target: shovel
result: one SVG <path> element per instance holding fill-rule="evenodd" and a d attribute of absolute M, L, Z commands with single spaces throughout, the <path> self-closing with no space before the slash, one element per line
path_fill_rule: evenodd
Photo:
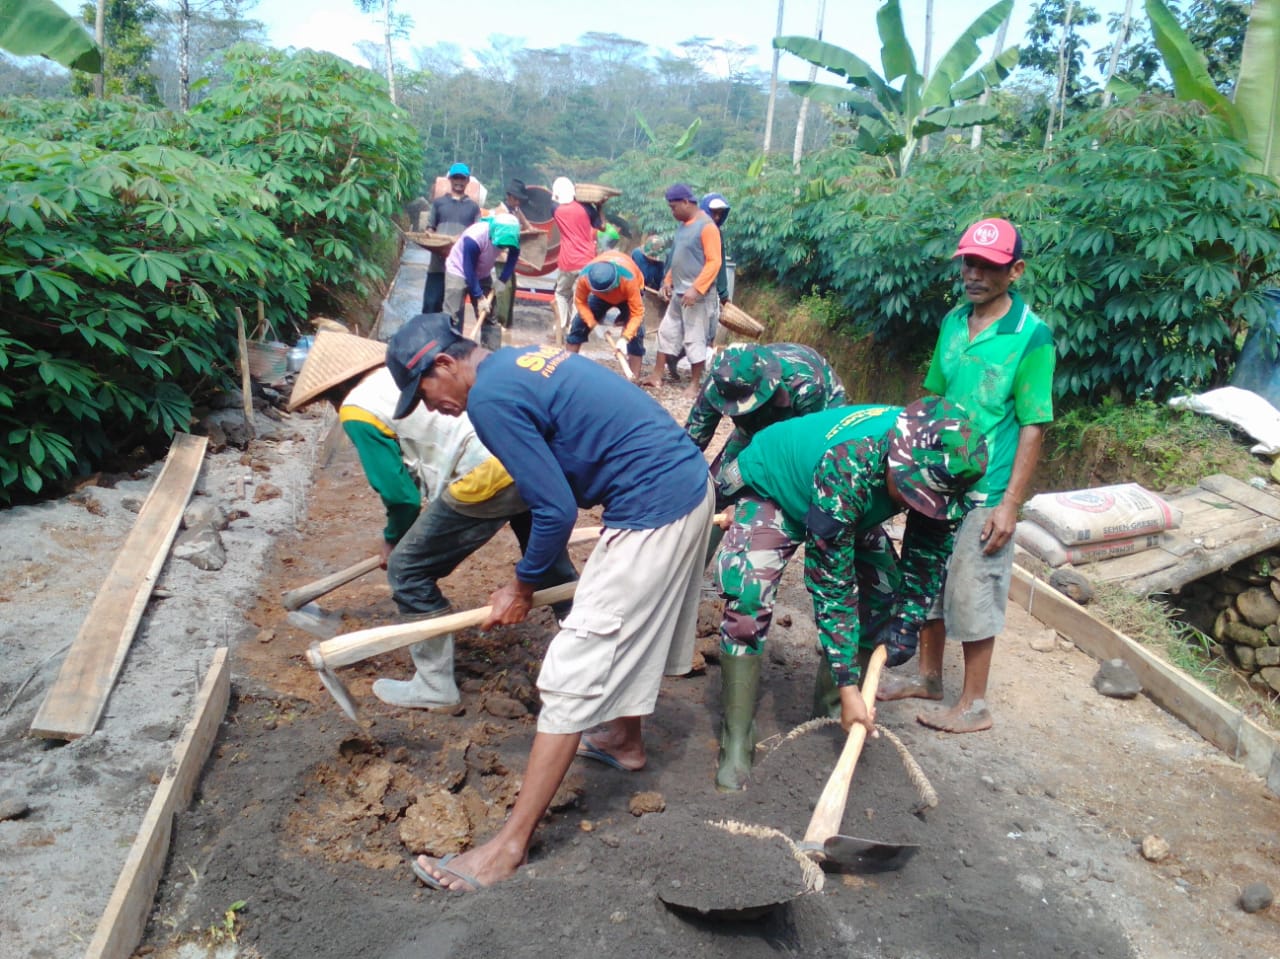
<path fill-rule="evenodd" d="M 867 730 L 863 724 L 855 724 L 851 729 L 841 754 L 819 798 L 802 841 L 797 844 L 800 850 L 825 867 L 863 871 L 877 871 L 894 868 L 906 861 L 919 847 L 911 844 L 895 844 L 843 835 L 838 832 L 845 810 L 855 768 L 866 740 Z M 881 671 L 887 656 L 886 648 L 882 644 L 873 651 L 862 685 L 861 695 L 869 713 L 874 703 Z"/>

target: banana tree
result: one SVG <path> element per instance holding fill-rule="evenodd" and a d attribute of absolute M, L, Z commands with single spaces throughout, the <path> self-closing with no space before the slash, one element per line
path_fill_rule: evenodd
<path fill-rule="evenodd" d="M 79 20 L 67 13 L 53 0 L 0 0 L 0 49 L 21 56 L 42 55 L 69 68 L 96 74 L 101 70 L 101 56 L 98 48 Z"/>
<path fill-rule="evenodd" d="M 858 117 L 857 147 L 870 154 L 890 157 L 899 176 L 905 173 L 924 136 L 951 128 L 965 128 L 994 121 L 998 112 L 991 106 L 970 102 L 1006 78 L 1018 61 L 1018 47 L 1010 47 L 970 73 L 981 54 L 978 41 L 994 33 L 1011 12 L 1014 0 L 1001 0 L 978 17 L 939 60 L 936 68 L 926 77 L 921 74 L 904 29 L 899 0 L 886 0 L 877 13 L 883 75 L 847 49 L 805 36 L 775 37 L 774 46 L 846 79 L 846 87 L 794 80 L 788 85 L 798 95 L 846 109 Z"/>
<path fill-rule="evenodd" d="M 1177 99 L 1200 101 L 1227 123 L 1236 138 L 1244 142 L 1251 135 L 1240 107 L 1242 90 L 1237 86 L 1237 101 L 1234 105 L 1218 89 L 1211 76 L 1203 53 L 1196 48 L 1167 5 L 1161 0 L 1145 0 L 1145 8 L 1151 24 L 1154 41 L 1173 82 Z M 1276 65 L 1274 1 L 1257 0 L 1246 36 L 1245 49 L 1247 58 L 1249 50 L 1249 34 L 1254 32 L 1259 7 L 1272 7 L 1271 24 L 1264 59 L 1269 71 L 1265 79 L 1267 95 L 1274 100 L 1275 69 Z M 1242 62 L 1240 84 L 1244 84 L 1245 62 Z"/>
<path fill-rule="evenodd" d="M 1280 0 L 1254 0 L 1246 32 L 1239 76 L 1235 89 L 1234 106 L 1239 112 L 1247 131 L 1247 141 L 1256 169 L 1274 178 L 1280 178 L 1280 84 L 1277 79 L 1280 74 Z"/>

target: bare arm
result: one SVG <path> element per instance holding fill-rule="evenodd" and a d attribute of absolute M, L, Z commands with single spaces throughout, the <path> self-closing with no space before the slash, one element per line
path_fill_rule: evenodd
<path fill-rule="evenodd" d="M 981 533 L 984 553 L 990 555 L 1002 548 L 1013 537 L 1019 509 L 1026 496 L 1042 447 L 1046 424 L 1033 424 L 1020 427 L 1017 449 L 1008 486 L 1001 502 L 992 512 Z"/>

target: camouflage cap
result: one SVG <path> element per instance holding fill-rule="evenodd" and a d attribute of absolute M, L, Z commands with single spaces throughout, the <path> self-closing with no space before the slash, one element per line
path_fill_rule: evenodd
<path fill-rule="evenodd" d="M 781 384 L 781 366 L 776 356 L 765 346 L 733 346 L 722 351 L 717 358 L 707 383 L 705 395 L 710 404 L 722 414 L 734 417 L 749 414 L 762 406 L 774 395 Z"/>
<path fill-rule="evenodd" d="M 963 494 L 984 475 L 989 460 L 985 439 L 975 431 L 964 408 L 940 397 L 929 397 L 910 404 L 900 414 L 893 431 L 888 454 L 888 465 L 897 486 L 909 506 L 929 518 L 955 520 L 962 518 L 969 508 Z"/>

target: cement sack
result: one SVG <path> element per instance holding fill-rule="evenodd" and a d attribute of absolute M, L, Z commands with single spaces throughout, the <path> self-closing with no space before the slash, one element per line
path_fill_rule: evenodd
<path fill-rule="evenodd" d="M 1059 493 L 1038 494 L 1027 501 L 1023 510 L 1025 517 L 1051 533 L 1064 545 L 1126 539 L 1180 527 L 1182 512 L 1171 506 L 1164 499 L 1135 483 L 1111 486 Z"/>
<path fill-rule="evenodd" d="M 1065 564 L 1080 565 L 1127 555 L 1155 547 L 1160 544 L 1161 537 L 1159 533 L 1124 539 L 1111 540 L 1065 546 L 1051 533 L 1031 521 L 1023 520 L 1018 523 L 1015 532 L 1015 544 L 1054 568 Z"/>
<path fill-rule="evenodd" d="M 1280 453 L 1280 411 L 1265 398 L 1249 390 L 1228 386 L 1197 395 L 1176 397 L 1168 401 L 1168 406 L 1177 409 L 1184 408 L 1207 415 L 1239 429 L 1258 441 L 1250 450 L 1257 455 L 1275 456 Z"/>

